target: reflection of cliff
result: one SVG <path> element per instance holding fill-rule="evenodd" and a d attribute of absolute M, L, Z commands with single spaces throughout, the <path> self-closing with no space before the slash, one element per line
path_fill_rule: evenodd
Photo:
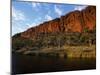
<path fill-rule="evenodd" d="M 53 20 L 47 22 L 43 22 L 45 23 L 38 25 L 40 26 L 33 27 L 22 33 L 21 34 L 22 37 L 28 38 L 32 38 L 39 33 L 44 33 L 59 32 L 84 32 L 85 29 L 91 30 L 95 29 L 96 21 L 96 7 L 94 6 L 88 6 L 87 8 L 81 11 L 74 11 L 69 13 L 64 16 L 62 16 L 59 18 L 57 18 Z"/>

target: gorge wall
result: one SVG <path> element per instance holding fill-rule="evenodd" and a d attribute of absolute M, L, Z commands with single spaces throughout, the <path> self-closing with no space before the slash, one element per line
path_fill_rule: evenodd
<path fill-rule="evenodd" d="M 60 17 L 61 18 L 56 18 L 56 19 L 45 22 L 35 27 L 33 27 L 21 33 L 21 37 L 28 38 L 33 38 L 39 33 L 49 33 L 54 32 L 52 33 L 61 32 L 78 32 L 80 33 L 85 31 L 86 30 L 90 31 L 94 29 L 95 29 L 96 25 L 96 7 L 94 6 L 89 6 L 87 7 L 81 11 L 76 10 L 68 13 L 68 14 L 65 15 Z"/>

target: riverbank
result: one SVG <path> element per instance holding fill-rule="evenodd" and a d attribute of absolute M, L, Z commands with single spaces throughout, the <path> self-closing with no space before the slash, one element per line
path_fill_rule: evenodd
<path fill-rule="evenodd" d="M 48 47 L 44 48 L 41 48 L 41 50 L 33 50 L 35 51 L 29 50 L 20 50 L 16 51 L 16 53 L 20 53 L 26 55 L 40 56 L 48 57 L 52 56 L 53 57 L 68 58 L 96 58 L 96 49 L 95 45 L 90 45 L 92 46 L 64 46 L 60 48 L 59 47 L 55 47 L 47 48 Z"/>

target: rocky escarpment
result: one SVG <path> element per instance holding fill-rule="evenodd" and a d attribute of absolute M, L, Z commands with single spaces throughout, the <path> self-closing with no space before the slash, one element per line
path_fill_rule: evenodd
<path fill-rule="evenodd" d="M 21 37 L 28 38 L 34 38 L 37 34 L 42 33 L 50 33 L 54 32 L 52 33 L 61 32 L 81 32 L 79 33 L 86 31 L 86 30 L 90 31 L 94 29 L 95 29 L 96 23 L 96 7 L 94 6 L 89 6 L 87 7 L 81 11 L 75 10 L 77 11 L 73 11 L 65 15 L 60 17 L 61 18 L 57 18 L 53 20 L 46 22 L 43 23 L 35 27 L 33 27 L 29 29 L 22 33 L 21 32 Z"/>
<path fill-rule="evenodd" d="M 12 37 L 12 51 L 15 53 L 19 53 L 31 55 L 35 55 L 42 56 L 40 55 L 47 56 L 56 56 L 65 57 L 65 56 L 69 57 L 90 58 L 95 58 L 96 56 L 96 47 L 95 49 L 96 39 L 96 7 L 94 6 L 89 6 L 87 7 L 81 11 L 73 11 L 65 15 L 50 21 L 46 22 L 43 23 L 35 27 L 33 27 L 21 33 L 17 34 Z"/>

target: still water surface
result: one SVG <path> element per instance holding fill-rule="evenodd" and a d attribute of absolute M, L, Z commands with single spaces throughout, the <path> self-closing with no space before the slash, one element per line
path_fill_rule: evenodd
<path fill-rule="evenodd" d="M 35 73 L 50 72 L 65 71 L 79 70 L 83 70 L 94 69 L 96 68 L 96 60 L 94 59 L 69 59 L 65 58 L 67 59 L 61 58 L 46 57 L 39 57 L 26 55 L 16 54 L 12 54 L 12 73 L 15 74 L 22 74 L 31 73 Z"/>

